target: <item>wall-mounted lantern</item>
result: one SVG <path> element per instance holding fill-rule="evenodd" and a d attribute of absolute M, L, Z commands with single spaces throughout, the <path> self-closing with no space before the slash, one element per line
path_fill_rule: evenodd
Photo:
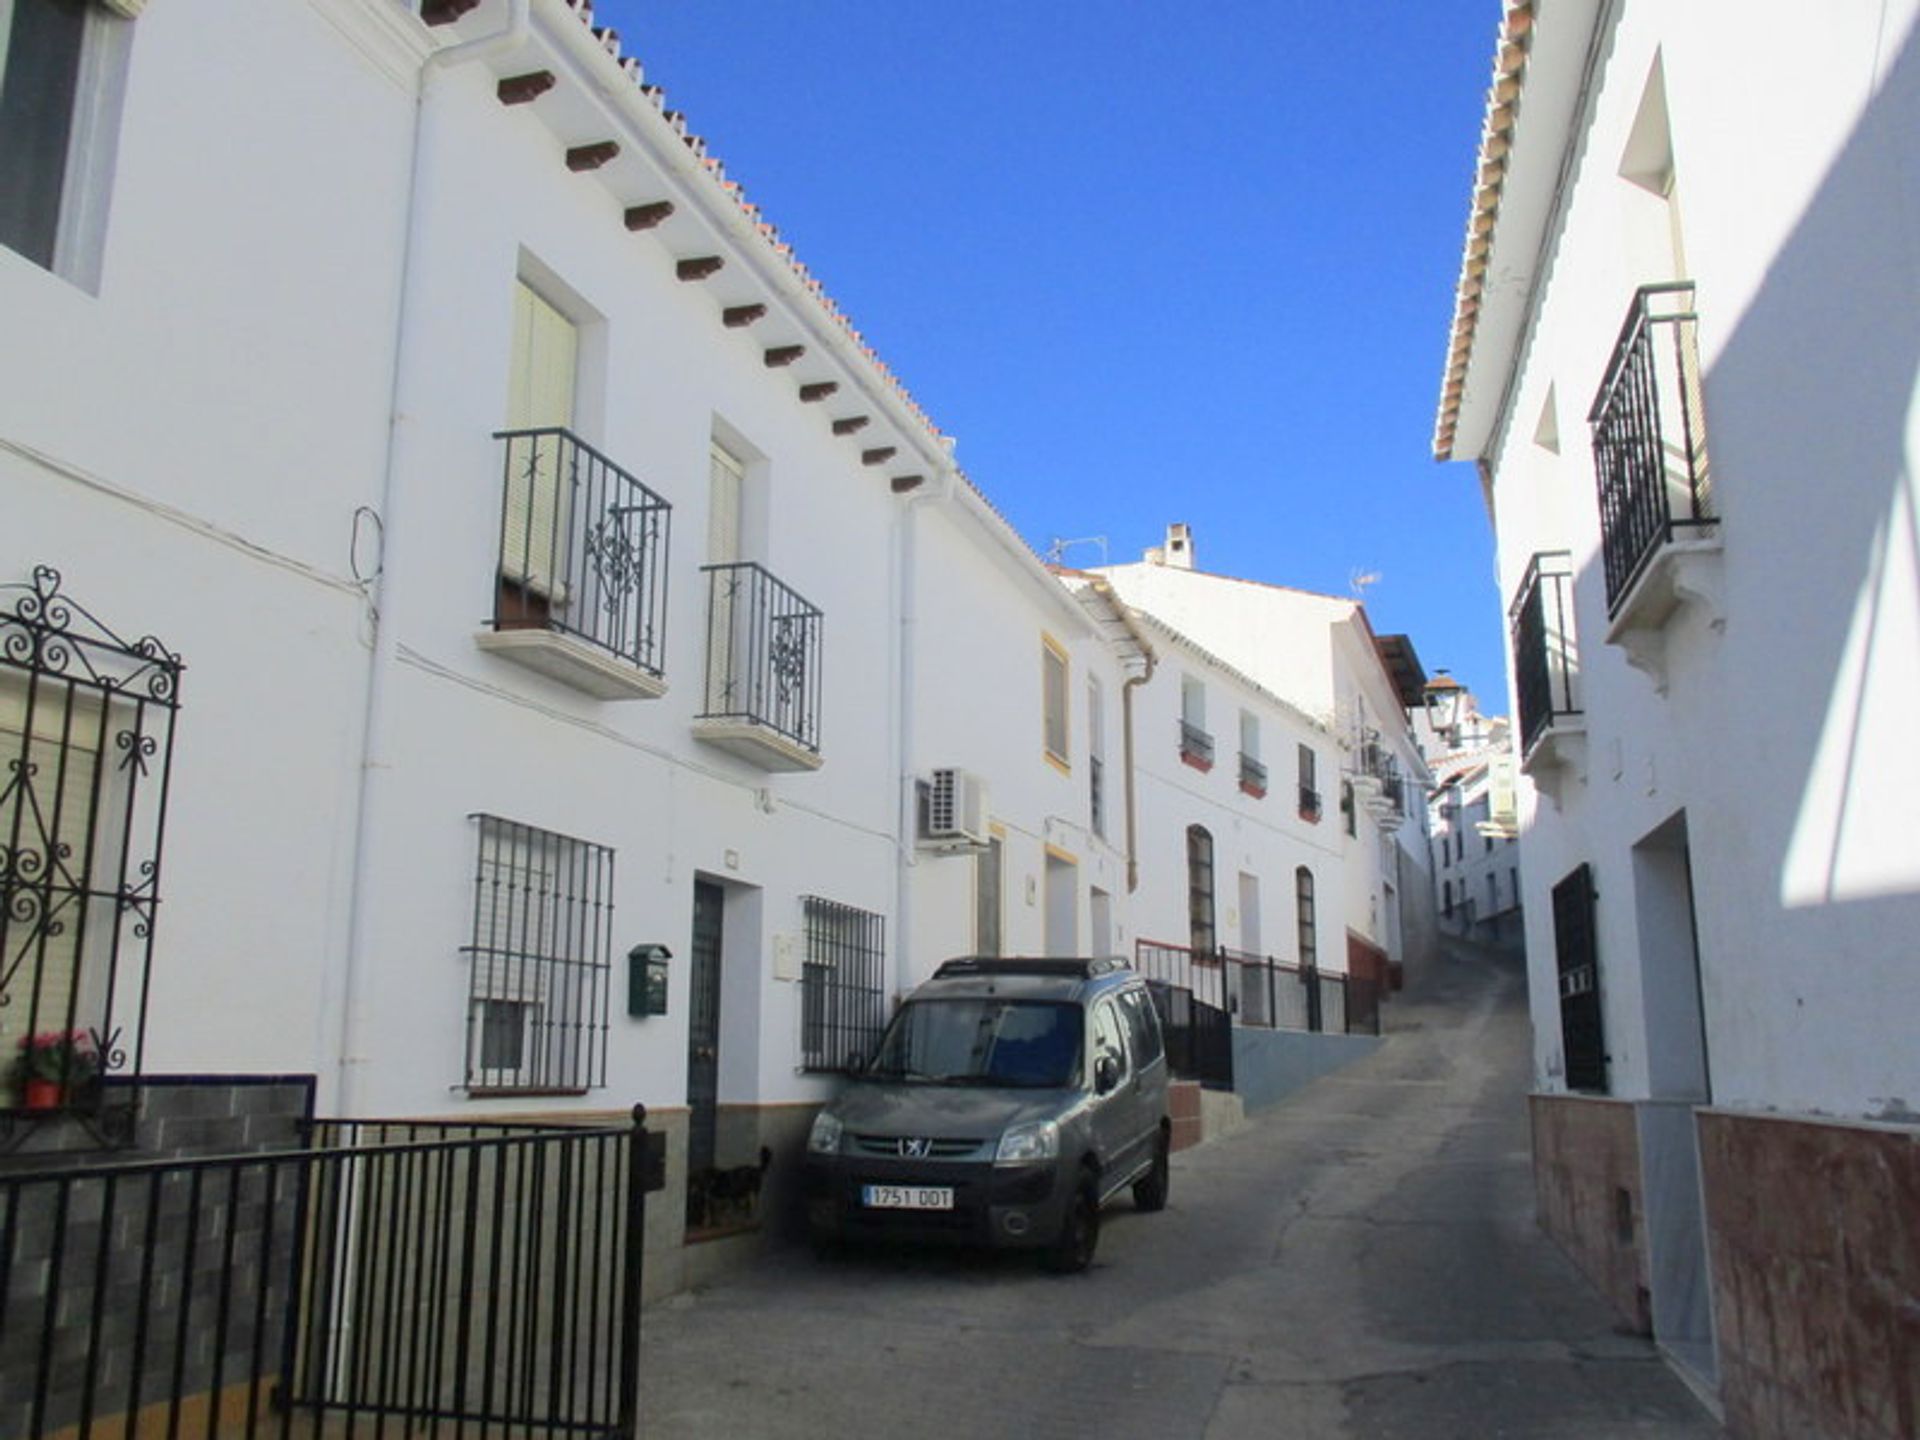
<path fill-rule="evenodd" d="M 668 1014 L 668 963 L 672 953 L 665 944 L 643 943 L 632 948 L 628 954 L 629 965 L 627 1014 L 639 1018 Z"/>
<path fill-rule="evenodd" d="M 1454 744 L 1458 727 L 1461 721 L 1465 687 L 1451 677 L 1447 670 L 1439 669 L 1425 687 L 1423 699 L 1431 727 L 1445 744 Z"/>

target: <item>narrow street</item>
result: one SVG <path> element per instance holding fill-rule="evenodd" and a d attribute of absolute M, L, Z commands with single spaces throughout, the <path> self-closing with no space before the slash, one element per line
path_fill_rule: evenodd
<path fill-rule="evenodd" d="M 1420 991 L 1393 1001 L 1384 1050 L 1260 1116 L 1245 1131 L 1176 1158 L 1170 1210 L 1139 1216 L 1123 1201 L 1110 1211 L 1094 1271 L 1078 1278 L 1052 1278 L 1020 1258 L 900 1252 L 816 1262 L 804 1249 L 779 1251 L 749 1274 L 664 1303 L 645 1315 L 642 1432 L 653 1440 L 687 1437 L 1079 1437 L 1359 1437 L 1480 1440 L 1501 1437 L 1679 1440 L 1719 1431 L 1644 1341 L 1616 1333 L 1610 1315 L 1532 1222 L 1524 1096 L 1528 1059 L 1523 979 L 1518 969 L 1461 952 Z"/>

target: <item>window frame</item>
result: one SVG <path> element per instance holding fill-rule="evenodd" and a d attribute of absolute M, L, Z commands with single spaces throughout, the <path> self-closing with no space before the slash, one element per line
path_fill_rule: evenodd
<path fill-rule="evenodd" d="M 1041 634 L 1042 728 L 1043 754 L 1047 762 L 1063 773 L 1071 773 L 1071 658 L 1065 646 L 1049 633 Z"/>

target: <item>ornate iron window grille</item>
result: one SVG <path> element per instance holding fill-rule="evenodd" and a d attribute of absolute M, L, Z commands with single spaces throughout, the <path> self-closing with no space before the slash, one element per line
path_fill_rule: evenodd
<path fill-rule="evenodd" d="M 615 854 L 610 848 L 486 814 L 477 814 L 478 842 L 472 937 L 462 951 L 470 965 L 465 1086 L 475 1092 L 521 1091 L 578 1092 L 604 1085 L 609 1015 Z"/>
<path fill-rule="evenodd" d="M 802 1068 L 813 1073 L 846 1071 L 850 1056 L 869 1057 L 875 1051 L 886 1020 L 885 917 L 812 895 L 803 897 L 806 947 L 802 973 Z"/>
<path fill-rule="evenodd" d="M 1596 940 L 1595 897 L 1591 868 L 1583 862 L 1552 888 L 1552 906 L 1566 1085 L 1571 1090 L 1607 1093 L 1609 1089 Z"/>
<path fill-rule="evenodd" d="M 11 1061 L 24 1037 L 58 1031 L 95 1056 L 98 1075 L 110 1081 L 135 1080 L 141 1073 L 182 660 L 151 635 L 129 643 L 63 591 L 60 572 L 43 564 L 25 585 L 0 587 L 0 1044 Z M 61 1083 L 56 1107 L 130 1113 L 124 1106 L 104 1107 L 107 1087 Z"/>
<path fill-rule="evenodd" d="M 762 725 L 811 751 L 819 752 L 823 613 L 757 563 L 737 562 L 702 566 L 709 582 L 707 676 L 702 719 L 742 720 Z"/>
<path fill-rule="evenodd" d="M 1517 700 L 1522 756 L 1531 750 L 1536 740 L 1560 718 L 1581 714 L 1576 688 L 1577 658 L 1573 636 L 1573 575 L 1570 552 L 1542 552 L 1533 557 L 1509 614 L 1515 666 Z"/>
<path fill-rule="evenodd" d="M 657 677 L 664 673 L 670 505 L 635 477 L 564 428 L 496 432 L 504 458 L 499 574 L 492 627 L 501 630 L 550 629 L 604 650 Z"/>
<path fill-rule="evenodd" d="M 1588 416 L 1596 471 L 1609 616 L 1617 613 L 1640 573 L 1679 528 L 1700 530 L 1716 524 L 1706 447 L 1693 285 L 1679 282 L 1641 286 L 1634 295 L 1609 365 Z"/>

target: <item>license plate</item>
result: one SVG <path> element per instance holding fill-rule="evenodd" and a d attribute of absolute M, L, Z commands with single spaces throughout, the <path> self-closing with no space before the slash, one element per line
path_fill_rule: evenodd
<path fill-rule="evenodd" d="M 868 1208 L 919 1210 L 952 1210 L 954 1203 L 954 1190 L 950 1187 L 871 1185 L 862 1186 L 862 1204 Z"/>

